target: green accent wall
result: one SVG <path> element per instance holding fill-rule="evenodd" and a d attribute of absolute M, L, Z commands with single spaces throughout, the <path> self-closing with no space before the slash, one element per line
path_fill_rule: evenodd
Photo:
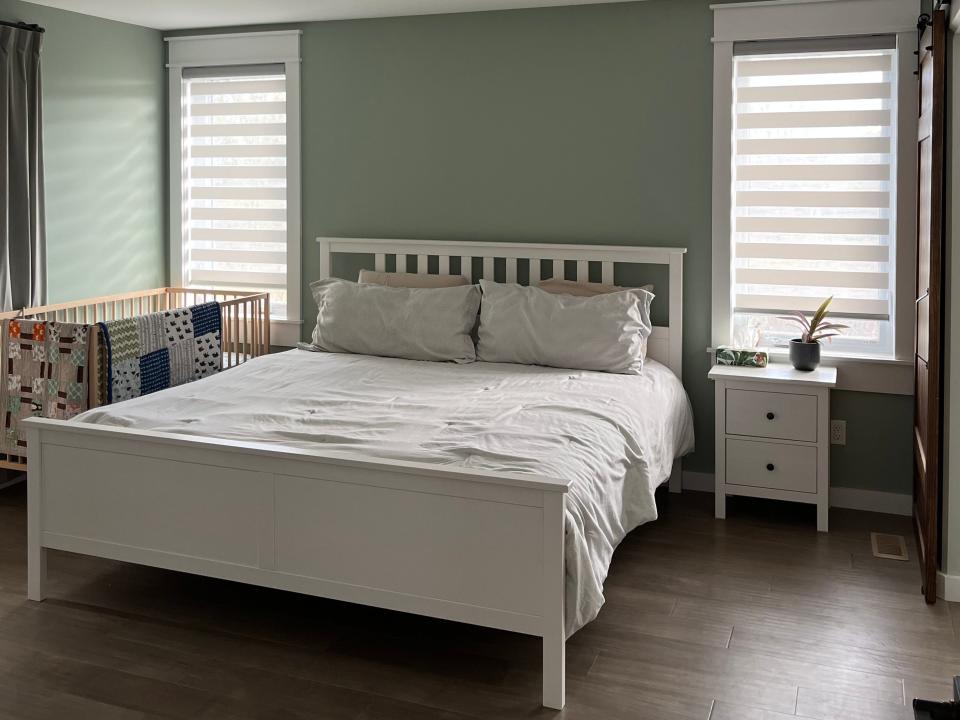
<path fill-rule="evenodd" d="M 831 446 L 831 479 L 833 485 L 869 490 L 882 490 L 907 494 L 912 493 L 913 449 L 912 444 L 913 396 L 841 391 L 832 391 L 831 396 L 831 417 L 847 421 L 846 446 Z"/>
<path fill-rule="evenodd" d="M 313 238 L 319 235 L 683 246 L 690 250 L 685 259 L 684 380 L 696 409 L 697 453 L 687 461 L 688 469 L 710 471 L 713 465 L 712 387 L 705 378 L 708 369 L 711 218 L 712 64 L 712 15 L 705 0 L 654 0 L 638 3 L 304 24 L 303 30 L 304 333 L 316 312 L 306 285 L 315 278 L 320 256 Z"/>
<path fill-rule="evenodd" d="M 0 0 L 0 19 L 36 23 L 46 28 L 42 54 L 44 111 L 44 135 L 49 301 L 57 302 L 166 284 L 166 85 L 161 32 L 12 0 Z"/>
<path fill-rule="evenodd" d="M 304 332 L 308 334 L 315 311 L 307 286 L 319 267 L 318 235 L 685 246 L 684 382 L 695 408 L 697 451 L 684 462 L 687 470 L 713 472 L 713 387 L 706 379 L 710 338 L 712 83 L 712 17 L 707 0 L 650 0 L 641 3 L 307 24 L 303 26 Z M 832 449 L 834 485 L 909 493 L 911 478 L 910 432 L 912 405 L 910 397 L 835 392 L 832 415 L 848 421 L 848 445 Z"/>
<path fill-rule="evenodd" d="M 303 337 L 309 336 L 315 311 L 307 286 L 317 275 L 320 261 L 316 235 L 686 246 L 689 251 L 685 259 L 684 378 L 696 415 L 697 451 L 684 462 L 687 470 L 713 472 L 713 388 L 706 378 L 710 335 L 711 237 L 712 52 L 710 0 L 649 0 L 632 3 L 303 24 L 302 52 L 303 188 Z M 834 485 L 910 493 L 912 399 L 901 396 L 835 392 L 832 417 L 848 420 L 848 446 L 833 448 Z"/>

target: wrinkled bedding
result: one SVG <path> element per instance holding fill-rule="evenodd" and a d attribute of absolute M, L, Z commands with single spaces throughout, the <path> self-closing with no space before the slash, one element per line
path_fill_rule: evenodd
<path fill-rule="evenodd" d="M 648 359 L 640 376 L 481 362 L 464 365 L 294 350 L 262 357 L 203 380 L 85 412 L 74 421 L 273 444 L 289 447 L 358 453 L 384 458 L 572 479 L 566 507 L 566 622 L 568 636 L 595 617 L 604 601 L 603 586 L 615 547 L 631 529 L 657 518 L 654 490 L 669 477 L 673 460 L 694 448 L 693 418 L 689 400 L 679 380 L 667 367 Z"/>

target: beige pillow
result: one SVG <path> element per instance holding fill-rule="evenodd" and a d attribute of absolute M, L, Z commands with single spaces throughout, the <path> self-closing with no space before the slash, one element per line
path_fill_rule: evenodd
<path fill-rule="evenodd" d="M 580 297 L 593 297 L 599 295 L 633 289 L 610 284 L 594 283 L 581 283 L 574 281 L 555 279 L 547 279 L 535 285 L 540 289 L 553 294 L 565 294 Z M 640 289 L 653 293 L 654 288 L 652 284 L 640 286 Z"/>
<path fill-rule="evenodd" d="M 444 275 L 409 273 L 397 273 L 379 272 L 367 270 L 360 270 L 358 282 L 362 284 L 373 284 L 391 287 L 412 288 L 434 288 L 457 287 L 471 284 L 466 277 L 459 275 Z"/>

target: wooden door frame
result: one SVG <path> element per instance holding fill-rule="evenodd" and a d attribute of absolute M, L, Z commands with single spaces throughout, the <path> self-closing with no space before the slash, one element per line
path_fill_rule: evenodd
<path fill-rule="evenodd" d="M 945 128 L 946 118 L 945 93 L 947 16 L 945 11 L 937 10 L 932 17 L 922 15 L 917 29 L 921 36 L 918 54 L 918 89 L 921 113 L 923 106 L 923 64 L 929 54 L 932 58 L 932 100 L 929 130 L 921 121 L 916 142 L 931 137 L 930 226 L 928 309 L 928 341 L 926 388 L 921 388 L 915 379 L 915 412 L 919 412 L 921 391 L 926 391 L 928 400 L 925 410 L 926 438 L 917 429 L 919 418 L 914 418 L 914 484 L 913 517 L 919 555 L 923 594 L 928 603 L 936 602 L 940 549 L 940 509 L 942 501 L 943 383 L 943 331 L 945 215 Z M 921 157 L 918 152 L 917 194 L 918 198 L 918 250 L 920 231 L 920 167 Z M 917 292 L 918 303 L 921 297 L 919 256 L 918 255 Z M 923 469 L 924 485 L 920 488 L 921 456 Z M 919 349 L 919 329 L 914 363 Z M 930 491 L 931 479 L 935 487 Z"/>

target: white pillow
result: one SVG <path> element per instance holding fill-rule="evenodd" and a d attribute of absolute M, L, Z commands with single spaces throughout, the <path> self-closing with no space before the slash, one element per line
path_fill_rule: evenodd
<path fill-rule="evenodd" d="M 313 333 L 313 345 L 318 349 L 330 352 L 352 353 L 434 361 L 474 362 L 477 357 L 470 333 L 475 323 L 480 302 L 480 290 L 474 285 L 444 288 L 401 288 L 358 283 L 332 278 L 313 282 L 310 287 L 318 308 L 317 323 Z"/>
<path fill-rule="evenodd" d="M 481 361 L 527 364 L 638 375 L 642 370 L 647 340 L 652 330 L 649 312 L 653 294 L 643 289 L 632 289 L 589 297 L 552 294 L 538 288 L 480 280 L 483 295 L 480 314 L 478 356 Z"/>

